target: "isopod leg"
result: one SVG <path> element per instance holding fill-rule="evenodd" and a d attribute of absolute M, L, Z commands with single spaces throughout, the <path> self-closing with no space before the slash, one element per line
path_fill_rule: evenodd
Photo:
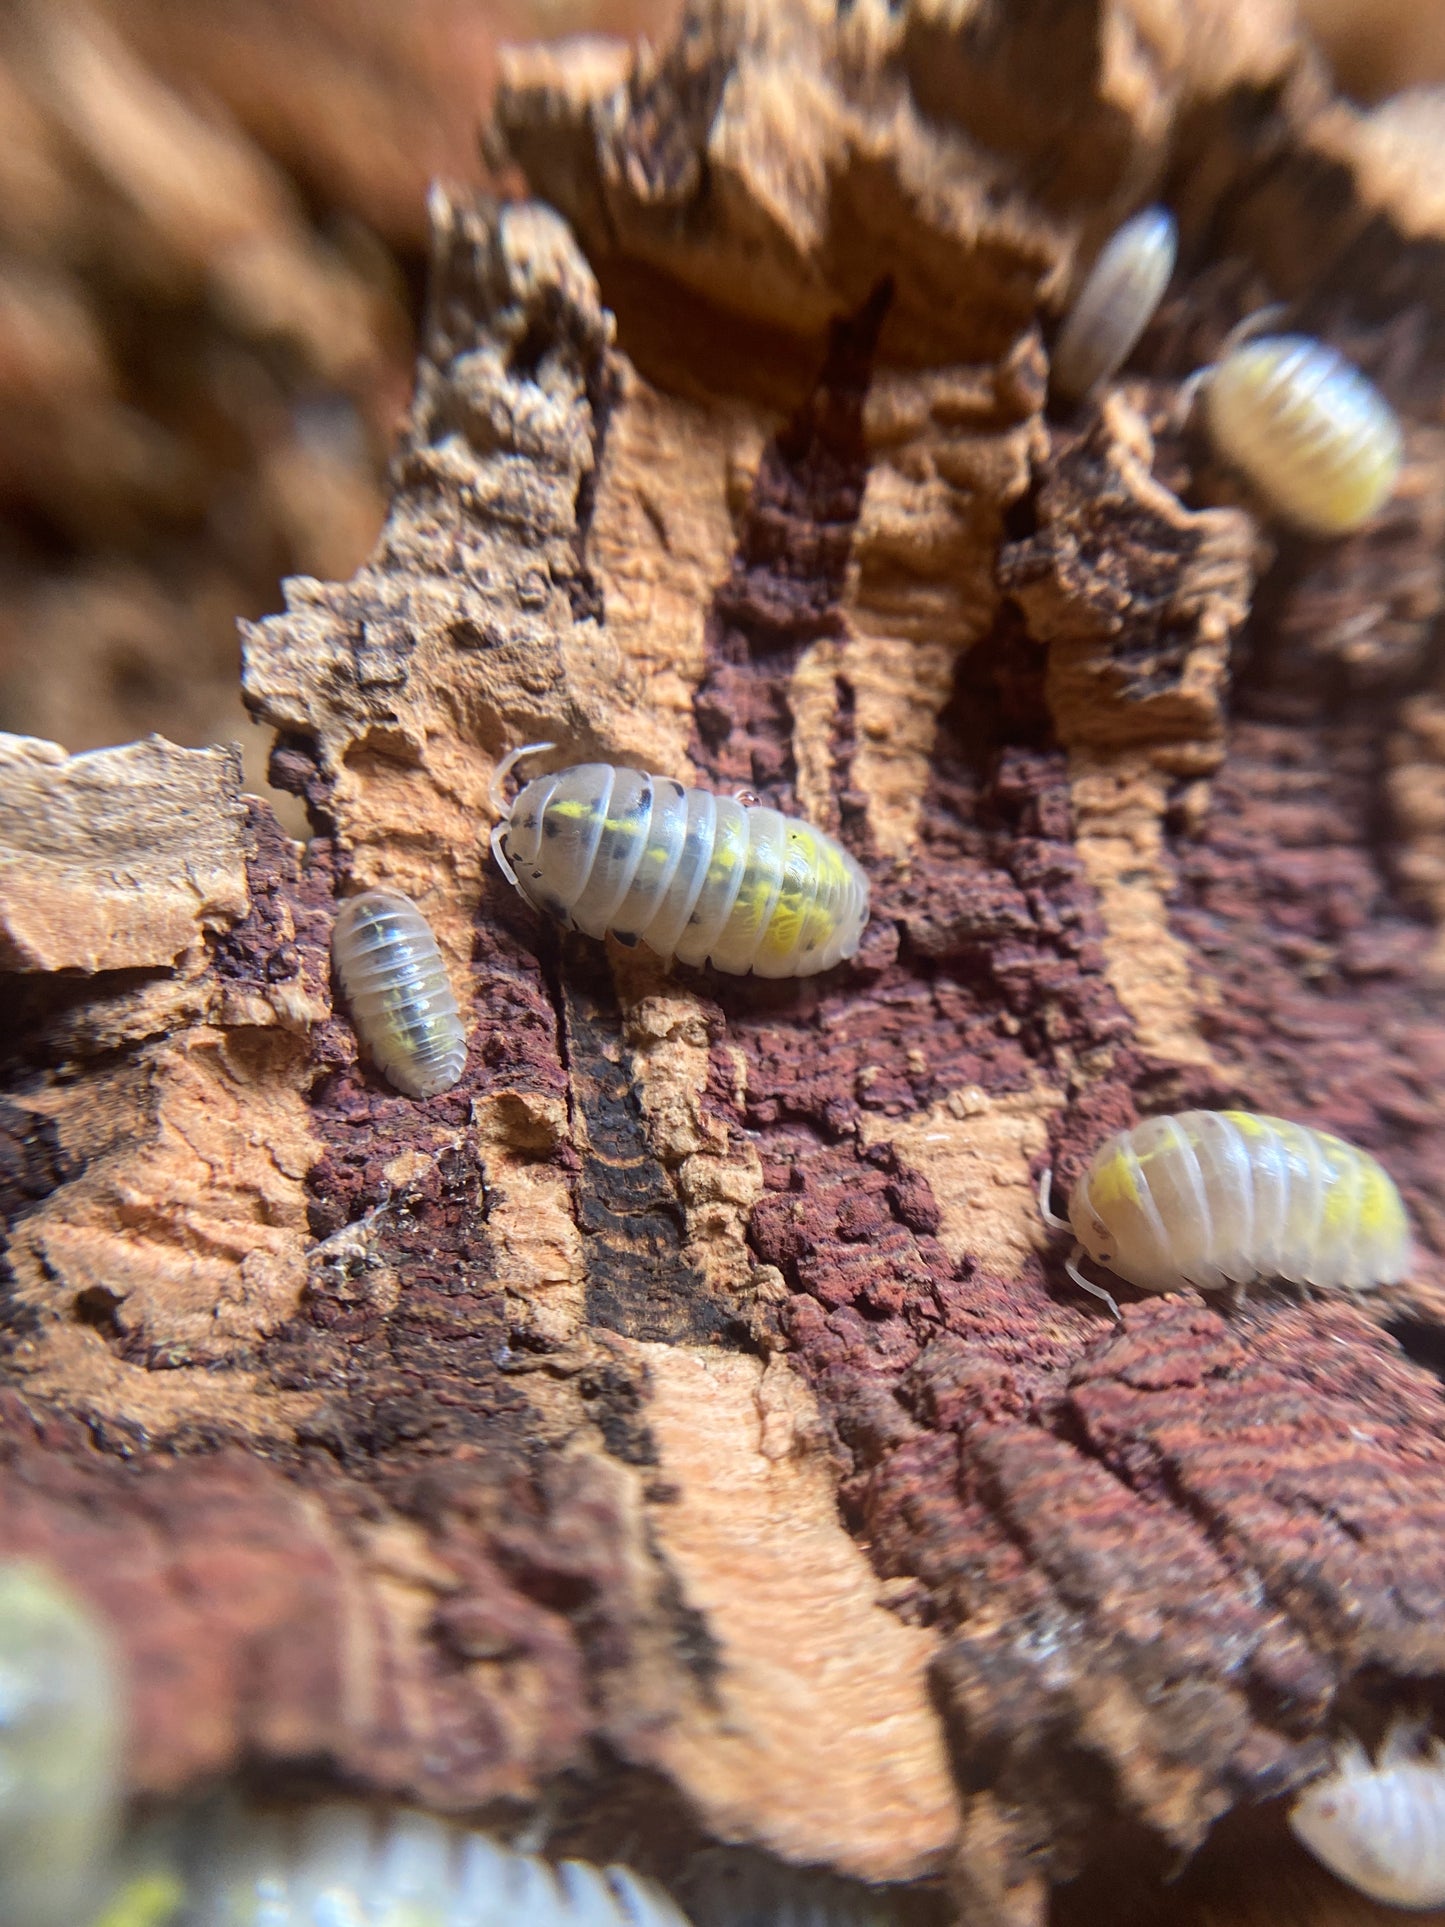
<path fill-rule="evenodd" d="M 1071 1228 L 1069 1219 L 1054 1214 L 1050 1207 L 1052 1171 L 1051 1167 L 1041 1175 L 1038 1197 L 1041 1215 L 1046 1225 L 1055 1230 L 1066 1230 Z"/>
<path fill-rule="evenodd" d="M 1086 1292 L 1105 1302 L 1116 1320 L 1122 1322 L 1122 1315 L 1114 1298 L 1102 1287 L 1088 1280 L 1079 1270 L 1076 1262 L 1083 1254 L 1082 1246 L 1076 1245 L 1065 1265 L 1066 1271 L 1072 1280 Z"/>
<path fill-rule="evenodd" d="M 1274 302 L 1240 319 L 1228 333 L 1218 349 L 1212 362 L 1198 369 L 1180 384 L 1172 405 L 1172 426 L 1181 431 L 1187 423 L 1200 393 L 1215 370 L 1233 350 L 1257 335 L 1267 332 L 1281 322 L 1288 312 L 1288 304 Z"/>
<path fill-rule="evenodd" d="M 503 844 L 508 822 L 504 819 L 493 826 L 490 838 L 491 851 L 500 869 L 514 888 L 520 888 L 516 874 L 504 851 Z"/>
<path fill-rule="evenodd" d="M 490 804 L 499 816 L 505 814 L 507 807 L 504 790 L 504 786 L 514 767 L 524 758 L 554 749 L 557 745 L 552 742 L 537 742 L 519 746 L 505 755 L 497 765 L 490 783 L 488 797 Z"/>
<path fill-rule="evenodd" d="M 1276 330 L 1285 322 L 1289 314 L 1289 303 L 1276 302 L 1267 304 L 1242 317 L 1229 331 L 1215 354 L 1215 365 L 1219 364 L 1237 348 L 1260 335 Z"/>

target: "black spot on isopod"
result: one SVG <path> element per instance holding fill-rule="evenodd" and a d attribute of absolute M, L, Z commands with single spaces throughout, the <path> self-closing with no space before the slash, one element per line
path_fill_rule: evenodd
<path fill-rule="evenodd" d="M 543 879 L 543 872 L 539 870 L 532 872 L 532 880 L 541 882 Z"/>
<path fill-rule="evenodd" d="M 530 830 L 536 827 L 537 819 L 535 809 L 532 809 L 524 818 L 520 819 L 519 827 L 525 830 Z"/>
<path fill-rule="evenodd" d="M 637 806 L 639 812 L 644 809 L 650 809 L 653 801 L 653 793 L 650 786 L 644 786 L 639 794 Z"/>
<path fill-rule="evenodd" d="M 674 794 L 679 797 L 683 797 L 686 793 L 685 788 L 682 784 L 674 779 L 667 779 Z"/>
<path fill-rule="evenodd" d="M 538 898 L 538 906 L 543 912 L 564 925 L 569 922 L 569 912 L 566 904 L 556 897 L 545 897 Z"/>
<path fill-rule="evenodd" d="M 689 917 L 688 921 L 690 925 L 696 925 L 700 920 L 698 913 L 694 911 Z"/>
<path fill-rule="evenodd" d="M 544 837 L 553 838 L 560 834 L 562 825 L 559 819 L 553 815 L 549 815 L 544 818 L 543 831 Z"/>

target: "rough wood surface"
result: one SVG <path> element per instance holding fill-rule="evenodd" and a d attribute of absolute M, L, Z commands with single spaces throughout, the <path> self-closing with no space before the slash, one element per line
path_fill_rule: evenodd
<path fill-rule="evenodd" d="M 160 796 L 134 835 L 158 942 L 144 957 L 87 948 L 54 888 L 115 860 L 64 805 L 74 766 L 22 746 L 41 821 L 67 826 L 68 848 L 4 872 L 19 998 L 0 1153 L 10 1230 L 0 1543 L 48 1552 L 119 1627 L 134 1678 L 136 1787 L 173 1790 L 248 1757 L 475 1811 L 548 1796 L 565 1830 L 631 1829 L 644 1864 L 720 1839 L 878 1882 L 941 1881 L 968 1922 L 1035 1921 L 1060 1883 L 1143 1895 L 1218 1828 L 1175 1905 L 1216 1920 L 1231 1838 L 1317 1895 L 1284 1835 L 1280 1797 L 1317 1767 L 1339 1722 L 1373 1733 L 1393 1703 L 1435 1705 L 1445 1673 L 1445 1113 L 1441 1106 L 1445 739 L 1434 634 L 1445 598 L 1445 210 L 1402 156 L 1435 122 L 1367 115 L 1334 98 L 1286 10 L 1235 0 L 985 7 L 714 0 L 657 53 L 589 42 L 514 56 L 492 129 L 541 198 L 507 206 L 436 192 L 430 320 L 384 533 L 349 583 L 291 582 L 285 612 L 246 632 L 246 696 L 318 830 L 303 859 L 259 806 L 245 820 L 246 901 L 166 869 L 176 829 Z M 858 960 L 823 981 L 768 985 L 682 972 L 545 929 L 488 863 L 488 778 L 506 748 L 536 737 L 799 809 L 842 836 L 871 870 L 876 913 Z M 1421 1234 L 1410 1286 L 1384 1303 L 1129 1301 L 1119 1328 L 1070 1288 L 1034 1203 L 1044 1165 L 1066 1186 L 1104 1133 L 1144 1111 L 1233 1102 L 1301 1117 L 1376 1150 L 1398 1177 Z M 1348 542 L 1311 544 L 1274 529 L 1199 442 L 1179 386 L 1242 314 L 1271 292 L 1366 365 L 1403 413 L 1410 462 L 1389 514 Z M 326 946 L 336 891 L 347 881 L 404 888 L 430 916 L 470 1017 L 467 1073 L 423 1106 L 380 1085 L 331 999 Z M 1160 190 L 1181 210 L 1184 266 L 1127 379 L 1075 416 L 1046 412 L 1047 343 L 1079 259 L 1127 208 Z M 206 821 L 230 822 L 229 764 L 215 758 Z"/>

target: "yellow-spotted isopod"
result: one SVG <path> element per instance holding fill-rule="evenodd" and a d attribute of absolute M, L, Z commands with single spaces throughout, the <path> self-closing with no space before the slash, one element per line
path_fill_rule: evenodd
<path fill-rule="evenodd" d="M 1110 238 L 1096 260 L 1062 326 L 1051 357 L 1050 384 L 1056 393 L 1067 398 L 1080 398 L 1120 369 L 1154 314 L 1172 275 L 1177 251 L 1177 227 L 1173 216 L 1161 206 L 1151 206 L 1126 221 Z"/>
<path fill-rule="evenodd" d="M 1274 1117 L 1239 1111 L 1192 1111 L 1147 1120 L 1106 1140 L 1073 1190 L 1067 1221 L 1048 1210 L 1049 1173 L 1044 1177 L 1040 1200 L 1048 1223 L 1073 1232 L 1077 1242 L 1066 1268 L 1075 1282 L 1119 1311 L 1110 1293 L 1083 1277 L 1076 1262 L 1084 1253 L 1142 1291 L 1166 1292 L 1189 1286 L 1208 1292 L 1272 1277 L 1317 1288 L 1362 1292 L 1401 1281 L 1411 1264 L 1411 1232 L 1394 1182 L 1374 1158 L 1331 1135 Z"/>
<path fill-rule="evenodd" d="M 457 1084 L 466 1063 L 465 1031 L 435 936 L 416 904 L 401 892 L 373 888 L 345 901 L 335 919 L 332 940 L 333 965 L 360 1037 L 381 1072 L 396 1089 L 413 1098 L 431 1097 Z"/>
<path fill-rule="evenodd" d="M 1305 1846 L 1334 1874 L 1375 1900 L 1398 1907 L 1424 1909 L 1445 1906 L 1445 1749 L 1438 1741 L 1423 1753 L 1410 1726 L 1399 1723 L 1388 1733 L 1376 1764 L 1353 1737 L 1338 1746 L 1332 1773 L 1307 1787 L 1289 1814 L 1290 1827 Z"/>
<path fill-rule="evenodd" d="M 537 907 L 563 924 L 599 938 L 609 933 L 626 945 L 644 942 L 664 960 L 712 966 L 720 972 L 778 978 L 814 975 L 855 954 L 869 913 L 869 883 L 857 861 L 825 832 L 752 801 L 723 797 L 659 776 L 605 764 L 580 765 L 535 779 L 506 808 L 502 785 L 518 759 L 555 747 L 536 743 L 515 750 L 498 766 L 491 797 L 501 819 L 492 832 L 492 852 L 509 880 Z"/>
<path fill-rule="evenodd" d="M 1374 386 L 1333 348 L 1302 335 L 1267 335 L 1238 342 L 1203 376 L 1205 417 L 1211 439 L 1221 457 L 1243 472 L 1272 511 L 1305 532 L 1321 536 L 1341 535 L 1359 528 L 1381 508 L 1394 490 L 1402 459 L 1402 435 L 1396 416 Z"/>

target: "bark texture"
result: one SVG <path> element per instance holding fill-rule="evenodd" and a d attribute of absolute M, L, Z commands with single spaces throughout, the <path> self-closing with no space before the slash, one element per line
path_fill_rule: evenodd
<path fill-rule="evenodd" d="M 286 612 L 246 631 L 245 693 L 318 832 L 302 857 L 221 756 L 145 744 L 100 760 L 14 746 L 32 802 L 4 820 L 2 957 L 22 1009 L 0 1123 L 10 1240 L 0 1542 L 49 1554 L 118 1626 L 133 1677 L 135 1787 L 174 1790 L 249 1757 L 469 1811 L 551 1797 L 564 1838 L 632 1829 L 643 1865 L 724 1840 L 877 1883 L 941 1882 L 966 1922 L 1028 1922 L 1117 1893 L 1159 1918 L 1158 1880 L 1216 1832 L 1167 1908 L 1202 1920 L 1334 1903 L 1286 1842 L 1280 1797 L 1318 1768 L 1340 1723 L 1372 1735 L 1396 1703 L 1437 1707 L 1445 1677 L 1445 1110 L 1445 701 L 1434 638 L 1445 595 L 1445 193 L 1420 159 L 1445 130 L 1424 110 L 1361 112 L 1334 97 L 1287 10 L 1241 0 L 1007 6 L 713 0 L 658 53 L 591 41 L 512 57 L 492 132 L 539 198 L 504 206 L 436 191 L 430 317 L 383 536 L 350 582 L 291 581 Z M 489 776 L 508 747 L 535 739 L 723 788 L 745 785 L 841 834 L 872 873 L 875 914 L 859 958 L 823 981 L 764 985 L 678 971 L 542 927 L 486 858 Z M 1237 1313 L 1191 1294 L 1128 1302 L 1118 1328 L 1070 1288 L 1034 1201 L 1044 1165 L 1067 1187 L 1104 1134 L 1144 1112 L 1228 1102 L 1300 1117 L 1375 1150 L 1400 1181 L 1421 1239 L 1410 1285 L 1359 1307 L 1261 1292 Z M 1210 458 L 1180 400 L 1182 378 L 1266 295 L 1357 358 L 1402 412 L 1409 462 L 1379 524 L 1332 545 L 1283 534 Z M 431 918 L 472 1026 L 462 1083 L 420 1106 L 381 1085 L 332 999 L 326 950 L 336 893 L 350 883 L 404 888 Z M 1046 410 L 1047 343 L 1079 262 L 1130 207 L 1162 191 L 1182 214 L 1183 268 L 1127 379 L 1067 418 Z M 150 908 L 139 933 L 103 901 L 120 873 Z"/>

